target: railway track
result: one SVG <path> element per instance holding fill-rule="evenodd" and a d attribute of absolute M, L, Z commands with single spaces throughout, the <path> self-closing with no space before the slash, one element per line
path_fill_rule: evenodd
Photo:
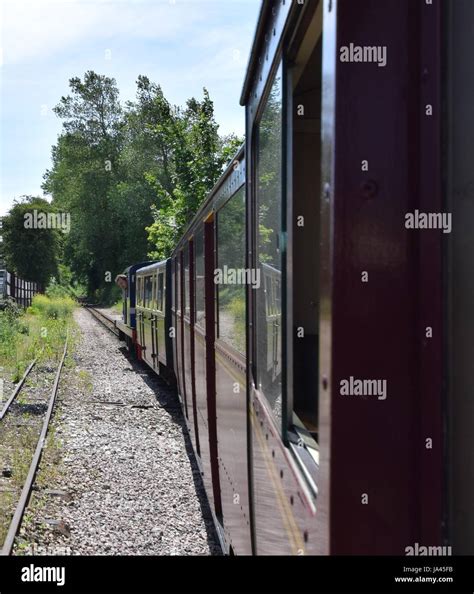
<path fill-rule="evenodd" d="M 66 337 L 62 355 L 56 370 L 52 387 L 49 393 L 49 398 L 43 398 L 39 395 L 25 405 L 26 412 L 30 412 L 33 408 L 38 416 L 41 411 L 45 411 L 32 459 L 22 489 L 6 534 L 0 554 L 4 556 L 10 555 L 24 515 L 30 496 L 43 451 L 57 395 L 59 383 L 68 347 L 68 337 Z M 13 403 L 17 403 L 20 409 L 22 408 L 18 403 L 21 392 L 25 385 L 26 379 L 36 364 L 36 358 L 27 369 L 20 383 L 2 410 L 0 428 L 7 420 L 6 412 L 13 414 Z M 28 426 L 28 418 L 21 423 L 17 418 L 15 427 Z M 36 424 L 39 430 L 40 419 Z"/>
<path fill-rule="evenodd" d="M 118 337 L 120 333 L 116 327 L 114 320 L 113 320 L 105 314 L 93 306 L 87 305 L 84 307 L 100 322 L 111 332 Z"/>
<path fill-rule="evenodd" d="M 8 411 L 20 392 L 24 384 L 30 373 L 35 366 L 37 362 L 37 358 L 35 358 L 26 370 L 23 376 L 15 388 L 12 394 L 6 402 L 0 412 L 0 421 L 2 420 Z"/>

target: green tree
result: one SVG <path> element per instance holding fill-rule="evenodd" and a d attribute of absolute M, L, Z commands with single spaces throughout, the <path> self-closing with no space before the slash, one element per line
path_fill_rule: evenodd
<path fill-rule="evenodd" d="M 172 182 L 171 189 L 152 173 L 148 173 L 147 178 L 154 187 L 158 198 L 158 204 L 152 208 L 154 223 L 147 228 L 150 243 L 155 247 L 150 253 L 152 258 L 161 259 L 168 257 L 179 238 L 211 190 L 226 166 L 242 143 L 242 139 L 233 135 L 223 138 L 219 137 L 217 124 L 214 117 L 214 106 L 205 88 L 202 102 L 193 98 L 188 101 L 185 110 L 171 110 L 166 125 L 160 124 L 160 129 L 169 138 L 172 151 L 168 158 L 168 168 Z"/>
<path fill-rule="evenodd" d="M 166 99 L 160 86 L 143 76 L 138 77 L 136 100 L 121 107 L 115 80 L 89 71 L 82 80 L 76 77 L 70 80 L 70 95 L 62 98 L 54 112 L 63 120 L 63 131 L 52 151 L 53 166 L 45 175 L 43 189 L 52 195 L 54 207 L 71 213 L 72 226 L 64 247 L 64 264 L 69 266 L 78 281 L 86 282 L 89 294 L 104 298 L 114 285 L 106 280 L 112 278 L 127 265 L 150 257 L 160 259 L 169 255 L 181 233 L 211 189 L 242 141 L 233 135 L 223 138 L 219 136 L 212 103 L 206 90 L 202 101 L 191 98 L 184 109 L 171 105 Z"/>
<path fill-rule="evenodd" d="M 112 277 L 119 267 L 120 239 L 122 220 L 119 206 L 115 204 L 117 197 L 116 185 L 120 182 L 119 160 L 123 138 L 123 113 L 118 99 L 119 95 L 115 80 L 92 72 L 86 72 L 83 81 L 74 77 L 70 81 L 71 96 L 63 97 L 54 111 L 63 121 L 63 132 L 52 152 L 53 168 L 45 173 L 43 189 L 52 195 L 54 205 L 71 213 L 71 232 L 67 238 L 64 253 L 66 262 L 78 279 L 86 280 L 90 295 L 99 289 L 108 286 L 105 282 L 107 276 Z"/>
<path fill-rule="evenodd" d="M 9 270 L 14 271 L 17 275 L 25 280 L 34 281 L 45 287 L 51 278 L 57 274 L 59 257 L 63 240 L 61 230 L 56 228 L 47 228 L 47 215 L 56 213 L 54 207 L 47 201 L 39 197 L 25 196 L 20 200 L 15 201 L 14 205 L 3 219 L 2 224 L 2 255 Z M 41 223 L 35 228 L 35 214 L 36 210 L 36 223 L 41 219 Z M 57 225 L 57 218 L 53 224 Z"/>

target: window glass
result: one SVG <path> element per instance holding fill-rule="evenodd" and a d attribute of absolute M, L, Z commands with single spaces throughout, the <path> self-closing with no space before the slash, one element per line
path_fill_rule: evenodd
<path fill-rule="evenodd" d="M 171 283 L 172 291 L 176 290 L 175 289 L 175 281 L 176 277 L 175 270 L 175 262 L 174 260 L 172 264 Z M 171 304 L 174 311 L 176 307 L 176 305 L 171 299 Z"/>
<path fill-rule="evenodd" d="M 166 302 L 167 278 L 166 269 L 164 269 L 162 275 L 163 275 L 162 292 L 162 297 L 161 301 L 162 307 L 162 311 L 164 314 L 166 307 Z"/>
<path fill-rule="evenodd" d="M 142 277 L 137 277 L 136 297 L 136 301 L 139 306 L 142 307 L 143 305 L 143 300 Z"/>
<path fill-rule="evenodd" d="M 157 309 L 162 312 L 163 312 L 163 306 L 164 284 L 164 274 L 165 273 L 161 272 L 158 275 L 157 296 Z"/>
<path fill-rule="evenodd" d="M 245 191 L 243 186 L 226 204 L 217 214 L 217 267 L 215 278 L 218 289 L 218 337 L 223 340 L 241 353 L 245 355 L 246 323 L 246 283 L 251 280 L 245 269 L 246 262 L 245 255 Z"/>
<path fill-rule="evenodd" d="M 152 307 L 152 297 L 153 281 L 153 277 L 151 276 L 146 276 L 145 279 L 145 307 L 150 308 Z"/>
<path fill-rule="evenodd" d="M 260 272 L 261 282 L 256 295 L 257 313 L 256 342 L 257 384 L 259 389 L 266 397 L 276 418 L 281 420 L 282 402 L 281 375 L 282 364 L 281 317 L 281 255 L 280 250 L 282 191 L 282 72 L 280 66 L 267 99 L 258 127 L 257 144 L 256 206 L 258 215 L 257 244 L 257 268 Z"/>
<path fill-rule="evenodd" d="M 190 318 L 190 286 L 189 263 L 189 243 L 184 250 L 184 299 L 185 315 Z"/>
<path fill-rule="evenodd" d="M 204 227 L 197 230 L 195 237 L 195 271 L 196 276 L 195 283 L 195 299 L 196 323 L 203 328 L 205 327 L 205 293 L 204 260 Z"/>
<path fill-rule="evenodd" d="M 180 253 L 176 258 L 176 275 L 177 280 L 176 301 L 176 307 L 177 313 L 181 314 L 181 272 Z"/>

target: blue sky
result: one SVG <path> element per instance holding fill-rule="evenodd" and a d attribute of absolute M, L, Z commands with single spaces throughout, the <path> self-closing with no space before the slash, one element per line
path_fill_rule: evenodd
<path fill-rule="evenodd" d="M 11 206 L 14 198 L 24 194 L 42 195 L 41 186 L 43 173 L 50 167 L 51 148 L 61 130 L 61 123 L 52 111 L 62 95 L 68 94 L 68 80 L 74 76 L 82 76 L 88 69 L 117 79 L 122 101 L 135 99 L 137 75 L 143 74 L 161 85 L 168 100 L 182 106 L 190 96 L 202 97 L 202 87 L 207 87 L 215 105 L 215 111 L 221 134 L 233 132 L 244 135 L 244 111 L 239 105 L 239 98 L 260 6 L 260 0 L 0 0 L 0 214 L 4 214 Z"/>

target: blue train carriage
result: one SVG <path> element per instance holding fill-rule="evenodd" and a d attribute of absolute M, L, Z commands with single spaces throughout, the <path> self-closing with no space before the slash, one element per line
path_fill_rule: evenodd
<path fill-rule="evenodd" d="M 137 349 L 140 358 L 148 364 L 155 371 L 167 379 L 172 379 L 173 359 L 173 350 L 171 324 L 171 259 L 142 267 L 136 271 L 136 327 Z"/>
<path fill-rule="evenodd" d="M 122 320 L 117 320 L 116 325 L 120 333 L 120 339 L 125 341 L 130 352 L 136 351 L 137 338 L 136 333 L 136 271 L 145 266 L 152 264 L 154 261 L 146 261 L 132 265 L 125 269 L 124 273 L 116 277 L 115 282 L 122 290 L 123 307 L 122 312 Z"/>

